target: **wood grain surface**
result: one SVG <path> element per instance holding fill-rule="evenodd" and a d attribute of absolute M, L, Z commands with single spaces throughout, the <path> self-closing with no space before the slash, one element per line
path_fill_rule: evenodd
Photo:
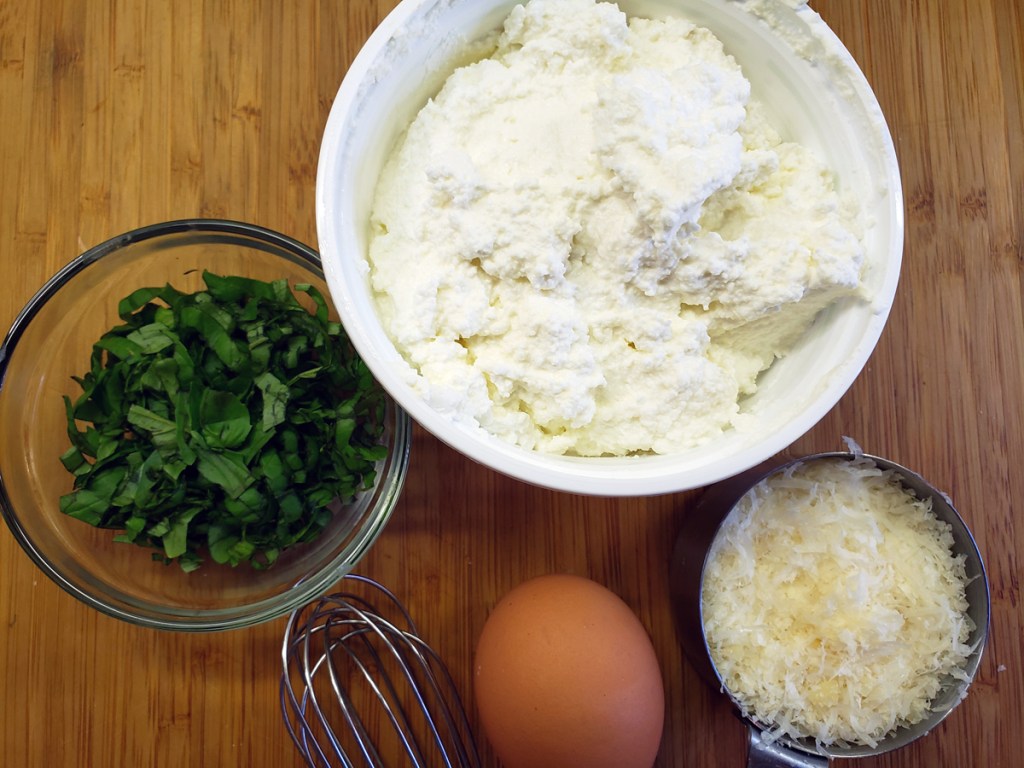
<path fill-rule="evenodd" d="M 1024 764 L 1024 614 L 1020 594 L 1024 496 L 1024 276 L 1024 2 L 1012 0 L 816 0 L 812 4 L 844 41 L 874 86 L 895 138 L 905 186 L 907 239 L 901 289 L 877 351 L 843 401 L 792 449 L 798 453 L 837 448 L 847 434 L 868 450 L 912 467 L 949 492 L 974 532 L 987 561 L 992 595 L 992 637 L 968 700 L 926 739 L 883 757 L 846 762 L 853 768 L 1015 768 Z M 177 218 L 211 215 L 259 223 L 315 246 L 314 185 L 320 135 L 341 78 L 364 40 L 394 5 L 394 0 L 110 0 L 1 0 L 0 16 L 0 328 L 6 328 L 43 281 L 85 248 L 136 226 Z M 468 699 L 473 645 L 491 607 L 504 592 L 531 575 L 558 571 L 588 575 L 615 591 L 634 609 L 652 636 L 664 675 L 668 709 L 658 766 L 743 766 L 746 734 L 721 697 L 700 682 L 680 651 L 669 603 L 667 573 L 671 544 L 696 495 L 688 493 L 641 499 L 590 498 L 536 489 L 481 468 L 417 429 L 405 494 L 392 521 L 359 570 L 391 586 L 419 621 L 422 635 L 443 653 Z M 296 766 L 300 763 L 282 724 L 277 697 L 282 619 L 248 630 L 209 635 L 173 634 L 137 628 L 89 610 L 41 574 L 5 529 L 0 534 L 0 759 L 4 766 Z M 497 764 L 484 743 L 487 765 Z"/>

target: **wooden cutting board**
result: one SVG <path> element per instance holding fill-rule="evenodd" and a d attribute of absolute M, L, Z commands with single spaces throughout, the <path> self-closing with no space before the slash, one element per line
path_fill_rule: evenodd
<path fill-rule="evenodd" d="M 930 737 L 885 757 L 847 762 L 853 768 L 1016 768 L 1024 763 L 1024 614 L 1020 595 L 1024 484 L 1024 319 L 1021 247 L 1024 225 L 1024 3 L 1014 0 L 819 0 L 812 2 L 862 65 L 890 123 L 903 172 L 907 237 L 901 289 L 878 349 L 844 400 L 792 449 L 802 453 L 836 448 L 847 434 L 869 450 L 914 468 L 948 491 L 973 529 L 988 564 L 992 595 L 991 641 L 970 697 Z M 84 248 L 142 224 L 196 215 L 256 222 L 315 245 L 314 182 L 320 134 L 342 75 L 362 43 L 394 4 L 393 0 L 266 1 L 212 0 L 81 2 L 74 0 L 3 0 L 0 17 L 0 327 L 6 328 L 39 285 Z M 475 465 L 417 429 L 407 488 L 393 520 L 360 569 L 399 593 L 468 696 L 473 645 L 491 606 L 506 590 L 533 574 L 556 571 L 586 574 L 618 592 L 648 627 L 662 666 L 668 706 L 659 767 L 743 765 L 746 735 L 720 696 L 701 683 L 680 652 L 668 600 L 667 565 L 672 542 L 694 499 L 694 492 L 644 499 L 587 498 L 532 488 Z M 253 629 L 214 635 L 167 634 L 135 628 L 89 610 L 41 575 L 6 530 L 0 533 L 0 749 L 8 766 L 299 766 L 276 702 L 282 619 Z"/>

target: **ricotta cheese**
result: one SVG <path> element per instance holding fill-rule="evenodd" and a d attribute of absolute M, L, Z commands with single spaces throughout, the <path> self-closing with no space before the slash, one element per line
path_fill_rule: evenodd
<path fill-rule="evenodd" d="M 872 746 L 899 727 L 915 724 L 930 714 L 929 705 L 946 683 L 965 678 L 963 670 L 972 649 L 967 644 L 975 626 L 967 614 L 965 558 L 954 555 L 950 526 L 936 519 L 929 500 L 921 500 L 904 489 L 893 472 L 881 470 L 868 458 L 800 463 L 766 478 L 742 499 L 723 524 L 708 555 L 702 590 L 702 617 L 709 651 L 723 682 L 746 713 L 770 728 L 769 734 L 814 739 L 820 744 L 864 744 Z"/>
<path fill-rule="evenodd" d="M 739 400 L 756 390 L 758 375 L 795 343 L 820 309 L 859 290 L 863 251 L 850 214 L 838 200 L 831 173 L 810 150 L 778 137 L 739 67 L 710 32 L 684 19 L 629 19 L 613 4 L 582 0 L 533 0 L 510 13 L 489 57 L 457 69 L 413 121 L 386 165 L 374 198 L 369 252 L 370 278 L 385 329 L 414 372 L 415 387 L 434 408 L 470 428 L 481 428 L 525 448 L 579 455 L 670 453 L 698 446 L 726 430 L 741 428 Z"/>

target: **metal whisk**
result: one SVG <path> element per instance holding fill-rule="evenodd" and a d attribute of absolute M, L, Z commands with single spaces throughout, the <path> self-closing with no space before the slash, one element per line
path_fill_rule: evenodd
<path fill-rule="evenodd" d="M 462 702 L 452 677 L 441 658 L 421 639 L 408 612 L 390 591 L 369 578 L 351 574 L 345 576 L 346 591 L 327 596 L 293 612 L 287 624 L 282 649 L 281 707 L 289 733 L 308 766 L 381 766 L 391 764 L 477 768 L 481 763 Z"/>

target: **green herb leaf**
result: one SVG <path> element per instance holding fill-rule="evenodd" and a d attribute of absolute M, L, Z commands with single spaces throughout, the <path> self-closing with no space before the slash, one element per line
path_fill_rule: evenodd
<path fill-rule="evenodd" d="M 202 434 L 208 447 L 215 448 L 233 448 L 243 443 L 251 430 L 250 416 L 248 408 L 238 397 L 228 392 L 209 389 L 203 393 L 200 403 L 200 421 Z"/>
<path fill-rule="evenodd" d="M 263 396 L 262 423 L 263 430 L 270 430 L 285 421 L 290 389 L 271 373 L 266 372 L 256 377 L 255 382 Z"/>
<path fill-rule="evenodd" d="M 136 290 L 117 305 L 122 322 L 94 343 L 87 373 L 73 378 L 83 390 L 77 399 L 64 398 L 70 445 L 59 459 L 74 479 L 74 490 L 60 500 L 61 511 L 92 525 L 115 529 L 115 540 L 153 548 L 153 559 L 193 571 L 207 559 L 234 566 L 247 561 L 254 568 L 271 567 L 288 548 L 315 539 L 329 522 L 336 502 L 346 503 L 375 481 L 378 462 L 387 455 L 382 437 L 385 396 L 355 352 L 339 323 L 331 320 L 326 298 L 308 283 L 293 289 L 308 296 L 314 310 L 309 311 L 283 279 L 269 282 L 205 272 L 206 290 L 186 295 L 169 285 Z"/>

